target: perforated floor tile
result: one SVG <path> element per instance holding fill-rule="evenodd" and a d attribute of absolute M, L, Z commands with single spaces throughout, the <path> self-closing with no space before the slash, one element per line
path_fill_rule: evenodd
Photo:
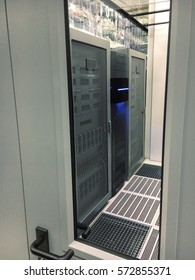
<path fill-rule="evenodd" d="M 162 170 L 161 166 L 154 165 L 148 164 L 143 164 L 141 168 L 137 171 L 136 175 L 141 176 L 157 179 L 161 179 L 161 171 L 162 173 L 161 168 Z"/>
<path fill-rule="evenodd" d="M 96 221 L 91 228 L 91 232 L 87 239 L 89 241 L 106 249 L 131 257 L 136 258 L 139 253 L 143 243 L 149 231 L 150 227 L 136 222 L 130 221 L 126 219 L 118 217 L 104 213 L 102 213 Z"/>

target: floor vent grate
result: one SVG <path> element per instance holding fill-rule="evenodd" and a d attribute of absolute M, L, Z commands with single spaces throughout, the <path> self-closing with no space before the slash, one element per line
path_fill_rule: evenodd
<path fill-rule="evenodd" d="M 157 179 L 161 179 L 161 171 L 162 173 L 161 168 L 162 170 L 161 166 L 159 166 L 148 164 L 143 164 L 141 168 L 137 171 L 136 175 L 146 177 Z"/>
<path fill-rule="evenodd" d="M 104 248 L 120 254 L 125 255 L 129 257 L 136 258 L 141 250 L 143 243 L 146 238 L 150 228 L 149 226 L 145 225 L 125 219 L 104 213 L 103 212 L 91 227 L 91 232 L 87 239 L 89 241 Z"/>

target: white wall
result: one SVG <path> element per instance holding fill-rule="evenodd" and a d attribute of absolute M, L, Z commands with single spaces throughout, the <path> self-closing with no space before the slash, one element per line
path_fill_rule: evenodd
<path fill-rule="evenodd" d="M 150 141 L 149 153 L 148 157 L 152 160 L 161 162 L 162 158 L 162 150 L 163 128 L 164 108 L 165 86 L 167 55 L 168 33 L 168 24 L 164 24 L 162 25 L 157 25 L 154 27 L 149 27 L 150 30 L 149 35 L 149 48 L 153 49 L 149 49 L 148 66 L 149 66 L 148 71 L 152 71 L 152 77 L 149 77 L 148 83 L 152 83 L 150 91 L 152 92 L 151 95 L 152 95 L 150 103 L 146 105 L 151 105 Z M 154 16 L 150 17 L 150 22 L 164 22 L 169 21 L 169 13 L 168 12 L 164 13 L 159 13 Z M 151 9 L 159 10 L 168 9 L 169 7 L 169 2 L 157 3 L 161 0 L 156 0 L 155 7 L 151 7 Z"/>
<path fill-rule="evenodd" d="M 74 240 L 73 229 L 72 180 L 71 167 L 69 114 L 66 55 L 63 0 L 43 0 L 39 1 L 29 0 L 7 0 L 7 21 L 6 23 L 5 0 L 0 0 L 0 32 L 1 36 L 0 49 L 0 165 L 0 259 L 29 259 L 29 246 L 36 239 L 35 229 L 38 225 L 49 230 L 50 249 L 52 253 L 62 254 L 68 248 L 68 244 Z M 8 40 L 8 33 L 7 26 L 9 30 L 9 43 Z M 36 257 L 30 255 L 30 259 Z"/>
<path fill-rule="evenodd" d="M 194 53 L 195 47 L 195 1 L 192 1 L 192 14 L 191 23 L 190 42 L 189 47 L 188 66 L 187 87 L 186 92 L 185 113 L 184 124 L 183 143 L 182 154 L 181 177 L 181 186 L 179 203 L 178 224 L 178 234 L 177 245 L 176 258 L 179 259 L 195 259 L 195 222 L 194 218 L 195 208 L 195 148 L 195 128 L 194 124 L 195 118 L 195 81 L 194 77 L 195 69 L 195 57 Z"/>
<path fill-rule="evenodd" d="M 36 226 L 41 226 L 49 230 L 50 242 L 50 249 L 52 253 L 62 254 L 62 250 L 66 250 L 69 242 L 73 239 L 72 195 L 71 166 L 69 126 L 69 119 L 66 56 L 63 1 L 43 0 L 39 1 L 27 0 L 9 0 L 7 2 L 10 40 L 13 66 L 13 70 L 18 116 L 18 122 L 20 138 L 23 173 L 24 190 L 26 203 L 26 210 L 29 244 L 35 239 L 35 230 Z"/>
<path fill-rule="evenodd" d="M 195 224 L 194 220 L 195 206 L 195 174 L 194 170 L 195 162 L 195 150 L 194 146 L 195 140 L 195 129 L 194 125 L 195 115 L 195 81 L 194 77 L 195 69 L 195 58 L 194 54 L 195 44 L 195 1 L 189 0 L 184 2 L 183 0 L 174 0 L 173 4 L 170 55 L 168 82 L 166 123 L 165 140 L 165 149 L 163 187 L 162 216 L 161 245 L 161 259 L 195 259 Z"/>
<path fill-rule="evenodd" d="M 185 113 L 184 124 L 183 143 L 182 154 L 181 177 L 181 186 L 179 203 L 178 224 L 178 234 L 177 245 L 176 258 L 179 259 L 187 259 L 185 258 L 195 259 L 195 222 L 194 218 L 195 208 L 195 148 L 195 128 L 194 124 L 195 118 L 195 80 L 194 76 L 195 70 L 195 57 L 194 53 L 195 47 L 195 1 L 192 1 L 191 18 L 190 42 L 189 46 L 188 67 L 187 86 L 186 90 Z"/>
<path fill-rule="evenodd" d="M 8 40 L 6 17 L 5 11 L 4 0 L 0 0 L 0 32 L 1 36 L 0 49 L 0 259 L 28 259 L 28 251 L 26 231 L 23 190 L 19 143 L 17 125 L 16 109 L 15 107 L 14 92 L 11 69 L 11 65 Z"/>

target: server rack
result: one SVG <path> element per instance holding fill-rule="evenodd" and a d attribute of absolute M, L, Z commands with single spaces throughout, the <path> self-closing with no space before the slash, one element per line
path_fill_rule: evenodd
<path fill-rule="evenodd" d="M 141 165 L 145 158 L 145 86 L 146 64 L 146 55 L 137 51 L 126 49 L 116 49 L 111 51 L 111 87 L 112 137 L 112 193 L 115 194 L 125 182 L 123 181 L 130 178 L 138 167 Z"/>
<path fill-rule="evenodd" d="M 128 146 L 128 167 L 127 178 L 130 178 L 134 173 L 142 164 L 145 158 L 145 117 L 146 95 L 146 55 L 140 52 L 133 50 L 127 50 L 128 54 L 129 72 L 129 85 L 130 89 L 129 94 L 129 126 L 128 139 L 129 137 Z"/>
<path fill-rule="evenodd" d="M 128 58 L 127 53 L 121 52 L 121 50 L 113 49 L 111 52 L 111 109 L 112 131 L 112 195 L 115 195 L 123 185 L 126 179 L 127 175 L 127 165 L 128 143 L 128 124 L 129 126 L 128 117 L 128 102 L 129 90 L 128 67 Z"/>
<path fill-rule="evenodd" d="M 72 60 L 72 77 L 73 95 L 74 117 L 74 129 L 76 173 L 76 183 L 75 190 L 76 196 L 77 222 L 82 223 L 89 223 L 108 200 L 111 195 L 111 191 L 110 178 L 111 174 L 110 167 L 110 136 L 109 131 L 110 111 L 109 100 L 110 78 L 110 49 L 109 42 L 105 40 L 74 29 L 70 29 Z"/>

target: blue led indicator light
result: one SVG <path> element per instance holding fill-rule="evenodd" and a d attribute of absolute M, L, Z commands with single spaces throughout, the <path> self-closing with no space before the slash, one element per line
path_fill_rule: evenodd
<path fill-rule="evenodd" d="M 125 91 L 130 89 L 128 88 L 120 88 L 116 90 L 120 91 Z"/>

